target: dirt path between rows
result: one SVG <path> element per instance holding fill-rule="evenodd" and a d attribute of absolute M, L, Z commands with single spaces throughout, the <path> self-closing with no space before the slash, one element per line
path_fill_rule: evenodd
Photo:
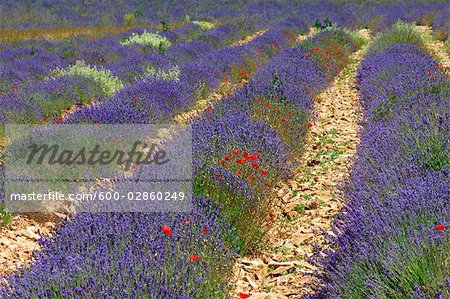
<path fill-rule="evenodd" d="M 359 124 L 360 113 L 358 102 L 359 96 L 356 88 L 355 75 L 367 47 L 352 54 L 350 64 L 335 79 L 332 85 L 315 98 L 315 110 L 317 117 L 307 136 L 307 144 L 299 167 L 291 180 L 277 186 L 278 195 L 273 201 L 275 220 L 269 233 L 270 248 L 258 256 L 241 258 L 235 263 L 231 295 L 233 299 L 250 295 L 250 299 L 301 298 L 311 290 L 314 280 L 310 275 L 317 269 L 306 261 L 314 252 L 314 246 L 322 244 L 324 239 L 322 231 L 330 231 L 332 219 L 342 208 L 342 197 L 336 187 L 340 182 L 348 177 L 350 161 L 359 143 Z M 369 35 L 366 30 L 362 34 Z"/>

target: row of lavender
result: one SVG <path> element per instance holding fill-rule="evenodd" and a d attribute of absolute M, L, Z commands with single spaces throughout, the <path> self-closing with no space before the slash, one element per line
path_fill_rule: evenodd
<path fill-rule="evenodd" d="M 37 254 L 37 260 L 28 270 L 10 275 L 7 283 L 0 290 L 2 298 L 22 297 L 27 298 L 100 297 L 111 298 L 220 298 L 226 297 L 226 277 L 237 249 L 248 248 L 257 243 L 260 234 L 245 235 L 245 230 L 256 231 L 268 217 L 264 200 L 275 183 L 288 174 L 292 165 L 290 155 L 296 150 L 301 150 L 309 116 L 313 105 L 312 95 L 322 89 L 339 70 L 341 62 L 357 47 L 345 32 L 332 30 L 324 32 L 297 47 L 285 49 L 266 65 L 255 73 L 249 84 L 236 94 L 209 108 L 193 121 L 194 135 L 195 202 L 193 212 L 180 214 L 130 213 L 78 214 L 69 222 L 62 226 L 54 239 L 43 241 L 44 250 Z M 142 176 L 147 169 L 143 166 L 132 174 Z M 128 188 L 122 185 L 116 188 Z"/>
<path fill-rule="evenodd" d="M 67 123 L 79 123 L 83 122 L 98 123 L 126 123 L 130 124 L 153 123 L 162 123 L 170 121 L 175 115 L 192 108 L 199 99 L 206 97 L 208 93 L 217 88 L 220 83 L 230 86 L 248 78 L 255 70 L 263 65 L 282 48 L 287 46 L 295 40 L 295 34 L 280 29 L 274 28 L 259 36 L 245 45 L 215 49 L 203 42 L 190 43 L 182 46 L 182 51 L 172 55 L 175 61 L 167 65 L 177 64 L 181 70 L 177 80 L 168 80 L 157 78 L 146 78 L 137 81 L 120 91 L 109 99 L 93 107 L 84 107 L 76 112 L 67 119 Z"/>
<path fill-rule="evenodd" d="M 15 288 L 14 293 L 3 289 L 2 297 L 46 298 L 75 297 L 87 294 L 108 298 L 136 297 L 141 298 L 158 296 L 164 298 L 222 297 L 226 287 L 223 276 L 232 261 L 232 248 L 224 245 L 231 229 L 223 216 L 218 217 L 221 209 L 214 203 L 201 197 L 194 197 L 195 207 L 189 214 L 121 213 L 88 214 L 84 213 L 78 214 L 59 231 L 58 237 L 54 240 L 42 241 L 45 249 L 38 259 L 38 264 L 20 278 L 20 274 L 16 277 L 19 288 Z M 246 46 L 210 53 L 198 50 L 191 43 L 182 48 L 201 63 L 208 61 L 210 65 L 203 65 L 203 73 L 177 81 L 155 80 L 142 80 L 130 85 L 113 97 L 92 108 L 87 107 L 69 118 L 67 122 L 76 122 L 93 121 L 97 111 L 107 118 L 95 119 L 98 123 L 150 123 L 160 121 L 147 113 L 156 110 L 162 105 L 174 104 L 168 109 L 159 114 L 167 120 L 171 119 L 176 111 L 180 111 L 188 106 L 182 99 L 189 99 L 188 105 L 195 101 L 191 90 L 211 77 L 216 82 L 230 66 L 217 63 L 214 67 L 210 62 L 221 58 L 225 63 L 232 60 L 238 65 L 244 54 L 250 55 L 254 54 L 253 50 L 259 49 L 262 55 L 273 55 L 278 47 L 285 46 L 285 33 L 273 29 Z M 36 273 L 49 273 L 47 277 L 31 288 L 22 282 L 35 280 Z M 200 60 L 204 54 L 210 58 L 215 54 L 215 60 Z M 54 274 L 50 274 L 55 272 L 50 269 L 60 269 Z M 129 93 L 139 91 L 139 95 Z M 161 99 L 160 94 L 168 94 Z M 116 114 L 120 117 L 112 119 Z M 90 285 L 91 280 L 96 282 Z M 180 90 L 179 86 L 186 88 Z"/>
<path fill-rule="evenodd" d="M 201 19 L 207 16 L 212 20 L 220 19 L 227 21 L 231 17 L 239 17 L 247 20 L 254 19 L 260 26 L 287 19 L 303 22 L 307 25 L 314 25 L 317 19 L 322 22 L 328 18 L 331 22 L 351 28 L 368 27 L 375 30 L 379 30 L 394 23 L 399 19 L 404 21 L 432 23 L 437 32 L 447 37 L 449 30 L 448 16 L 450 7 L 445 1 L 435 1 L 431 2 L 398 0 L 386 2 L 372 1 L 304 1 L 297 3 L 285 0 L 273 2 L 263 1 L 212 1 L 208 0 L 196 1 L 194 5 L 192 0 L 160 2 L 154 1 L 144 2 L 135 0 L 126 2 L 114 0 L 92 3 L 81 1 L 73 1 L 69 3 L 55 0 L 42 2 L 38 1 L 26 5 L 20 1 L 1 0 L 0 5 L 0 10 L 3 14 L 0 22 L 0 26 L 10 28 L 95 26 L 140 23 L 181 22 L 187 19 Z M 36 17 L 37 15 L 46 17 Z"/>
<path fill-rule="evenodd" d="M 334 224 L 335 237 L 331 237 L 333 252 L 323 252 L 329 256 L 320 262 L 325 274 L 321 275 L 323 286 L 314 298 L 447 298 L 450 294 L 450 271 L 448 267 L 450 236 L 447 230 L 450 219 L 450 80 L 443 67 L 420 47 L 421 41 L 414 38 L 410 43 L 396 43 L 380 47 L 377 41 L 359 68 L 357 77 L 364 113 L 362 136 L 349 181 L 343 188 L 347 202 L 345 210 Z M 379 41 L 392 39 L 395 30 L 385 34 Z"/>
<path fill-rule="evenodd" d="M 235 48 L 230 51 L 219 50 L 256 29 L 250 26 L 244 33 L 240 28 L 225 24 L 209 31 L 190 26 L 162 34 L 168 43 L 176 43 L 162 52 L 145 45 L 133 44 L 126 46 L 120 45 L 120 40 L 127 38 L 131 32 L 127 32 L 109 37 L 95 40 L 85 37 L 59 42 L 49 42 L 41 40 L 6 47 L 1 54 L 0 69 L 0 120 L 2 124 L 9 122 L 32 123 L 50 119 L 57 120 L 65 110 L 75 105 L 89 103 L 107 98 L 121 87 L 131 85 L 138 80 L 146 79 L 150 81 L 157 75 L 166 75 L 177 81 L 185 79 L 187 85 L 195 81 L 194 89 L 199 89 L 199 79 L 203 80 L 202 93 L 207 87 L 211 88 L 221 80 L 222 73 L 228 70 L 233 65 L 238 68 L 243 68 L 243 48 Z M 85 62 L 80 66 L 92 73 L 103 73 L 103 81 L 88 75 L 77 73 L 62 76 L 60 71 L 81 61 Z M 207 59 L 217 60 L 217 66 L 213 68 Z M 228 39 L 222 38 L 225 33 L 229 35 Z M 230 76 L 230 81 L 235 77 Z"/>

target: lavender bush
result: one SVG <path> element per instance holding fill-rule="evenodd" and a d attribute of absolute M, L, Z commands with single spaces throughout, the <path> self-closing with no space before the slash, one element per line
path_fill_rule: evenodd
<path fill-rule="evenodd" d="M 223 274 L 230 267 L 233 255 L 225 240 L 231 229 L 220 214 L 220 208 L 209 199 L 195 197 L 195 209 L 188 213 L 171 214 L 133 213 L 79 213 L 57 230 L 57 236 L 51 240 L 40 240 L 45 249 L 35 255 L 36 261 L 32 267 L 20 273 L 16 272 L 7 277 L 8 284 L 0 284 L 0 297 L 5 298 L 77 298 L 82 297 L 101 298 L 225 298 L 226 283 Z"/>
<path fill-rule="evenodd" d="M 334 225 L 333 231 L 336 237 L 329 236 L 333 251 L 322 252 L 323 258 L 318 261 L 325 272 L 319 276 L 322 280 L 322 287 L 313 298 L 445 298 L 449 296 L 449 272 L 445 262 L 449 257 L 447 225 L 450 219 L 449 206 L 450 126 L 448 108 L 450 104 L 448 79 L 435 66 L 439 64 L 414 45 L 394 44 L 379 51 L 372 49 L 357 72 L 364 114 L 362 136 L 350 178 L 343 188 L 347 201 L 344 213 L 340 214 Z"/>

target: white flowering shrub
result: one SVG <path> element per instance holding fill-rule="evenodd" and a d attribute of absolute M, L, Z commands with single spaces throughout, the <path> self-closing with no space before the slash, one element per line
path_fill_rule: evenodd
<path fill-rule="evenodd" d="M 119 43 L 123 46 L 133 44 L 133 43 L 143 45 L 148 45 L 155 49 L 159 49 L 162 45 L 163 48 L 168 48 L 171 44 L 171 43 L 167 38 L 160 35 L 156 33 L 150 33 L 145 30 L 142 34 L 133 33 L 131 34 L 132 35 Z"/>
<path fill-rule="evenodd" d="M 175 81 L 179 81 L 180 70 L 178 66 L 171 66 L 167 71 L 162 69 L 156 68 L 152 66 L 148 66 L 146 70 L 146 76 L 151 78 Z"/>
<path fill-rule="evenodd" d="M 118 78 L 114 76 L 110 70 L 105 69 L 94 66 L 87 65 L 83 60 L 78 60 L 75 64 L 64 69 L 57 68 L 54 72 L 56 76 L 74 76 L 76 75 L 91 78 L 96 82 L 100 84 L 102 91 L 106 96 L 110 96 L 124 87 L 122 81 Z"/>
<path fill-rule="evenodd" d="M 209 30 L 214 28 L 216 26 L 213 23 L 205 21 L 193 21 L 192 23 L 197 25 L 201 27 L 204 30 Z"/>

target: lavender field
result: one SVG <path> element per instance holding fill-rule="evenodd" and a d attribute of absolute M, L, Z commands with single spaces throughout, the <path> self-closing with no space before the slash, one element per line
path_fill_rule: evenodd
<path fill-rule="evenodd" d="M 355 0 L 319 1 L 219 1 L 201 0 L 159 1 L 77 0 L 69 2 L 53 0 L 17 1 L 0 0 L 0 298 L 177 298 L 326 299 L 331 298 L 364 299 L 450 298 L 450 3 L 446 1 L 359 1 Z M 157 129 L 158 148 L 177 153 L 177 163 L 159 172 L 139 159 L 125 167 L 96 166 L 83 174 L 103 173 L 87 184 L 80 177 L 67 184 L 67 177 L 56 177 L 51 188 L 39 181 L 56 170 L 49 166 L 40 171 L 11 163 L 27 153 L 10 154 L 29 140 L 11 129 L 12 124 L 37 125 L 41 134 L 53 140 L 66 139 L 72 146 L 100 144 L 112 147 L 119 155 L 132 157 L 127 138 L 150 139 L 145 124 Z M 13 210 L 11 193 L 32 189 L 100 195 L 101 209 L 83 210 L 61 205 L 51 210 Z M 189 201 L 189 208 L 166 207 L 158 192 L 145 193 L 143 200 L 133 198 L 156 188 L 179 188 L 165 200 Z M 82 132 L 127 126 L 126 133 L 115 131 L 93 138 Z M 112 200 L 120 202 L 119 194 L 127 194 L 121 210 L 101 205 Z M 58 136 L 59 128 L 74 128 L 72 133 Z M 68 165 L 75 173 L 85 161 Z M 155 202 L 155 208 L 142 208 L 142 202 Z M 173 132 L 162 128 L 169 125 L 178 129 Z M 11 180 L 22 182 L 11 188 Z"/>

